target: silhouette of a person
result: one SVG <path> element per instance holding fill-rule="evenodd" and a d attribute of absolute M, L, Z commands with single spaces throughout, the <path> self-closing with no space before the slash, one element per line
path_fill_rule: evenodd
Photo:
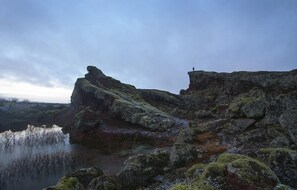
<path fill-rule="evenodd" d="M 193 69 L 192 67 L 193 71 L 195 70 L 194 66 Z"/>

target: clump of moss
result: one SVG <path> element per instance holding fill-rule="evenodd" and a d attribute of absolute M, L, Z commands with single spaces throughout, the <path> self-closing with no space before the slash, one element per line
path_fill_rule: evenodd
<path fill-rule="evenodd" d="M 84 190 L 84 188 L 82 184 L 80 184 L 76 177 L 65 177 L 61 178 L 57 185 L 52 189 L 56 190 Z"/>
<path fill-rule="evenodd" d="M 260 148 L 258 151 L 259 154 L 269 154 L 275 150 L 277 148 L 272 148 L 268 147 L 270 148 Z"/>
<path fill-rule="evenodd" d="M 202 171 L 200 172 L 204 171 L 204 167 L 207 165 L 199 163 L 197 164 L 195 164 L 189 168 L 186 172 L 186 176 L 189 177 L 193 177 L 194 173 L 196 173 L 197 170 Z"/>
<path fill-rule="evenodd" d="M 230 104 L 229 109 L 229 110 L 233 112 L 237 112 L 241 110 L 239 109 L 244 105 L 248 104 L 248 103 L 252 102 L 253 98 L 252 100 L 252 97 L 244 96 L 240 96 L 240 97 L 236 99 Z"/>
<path fill-rule="evenodd" d="M 288 148 L 274 148 L 269 147 L 265 148 L 260 148 L 258 151 L 258 153 L 263 154 L 269 154 L 272 158 L 276 153 L 277 152 L 288 153 L 288 154 L 296 152 L 296 151 L 293 150 Z"/>
<path fill-rule="evenodd" d="M 169 189 L 172 190 L 190 190 L 188 186 L 181 184 L 177 184 L 175 185 L 171 188 Z"/>
<path fill-rule="evenodd" d="M 217 163 L 218 162 L 215 162 L 211 163 L 206 167 L 204 171 L 198 179 L 197 181 L 192 184 L 192 188 L 193 187 L 200 189 L 210 190 L 217 189 L 222 189 L 225 185 L 226 178 L 225 171 L 226 167 L 225 164 Z"/>
<path fill-rule="evenodd" d="M 232 162 L 238 159 L 248 158 L 248 157 L 243 155 L 237 154 L 223 153 L 225 154 L 223 154 L 218 158 L 217 162 L 227 164 Z"/>

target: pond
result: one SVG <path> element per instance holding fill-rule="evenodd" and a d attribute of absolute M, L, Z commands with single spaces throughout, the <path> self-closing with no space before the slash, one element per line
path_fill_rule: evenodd
<path fill-rule="evenodd" d="M 50 128 L 29 126 L 26 130 L 17 132 L 6 131 L 0 134 L 0 190 L 8 190 L 12 189 L 16 190 L 31 189 L 41 189 L 48 186 L 55 185 L 62 176 L 79 168 L 96 166 L 103 170 L 104 174 L 115 174 L 119 171 L 122 164 L 129 154 L 125 150 L 125 154 L 120 153 L 110 155 L 102 154 L 99 150 L 86 148 L 82 146 L 78 145 L 69 144 L 69 135 L 62 133 L 61 128 L 55 125 Z M 138 147 L 139 150 L 144 150 L 145 148 Z"/>

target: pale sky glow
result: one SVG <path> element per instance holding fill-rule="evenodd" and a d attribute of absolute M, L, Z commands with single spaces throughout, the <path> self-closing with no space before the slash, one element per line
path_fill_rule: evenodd
<path fill-rule="evenodd" d="M 297 68 L 297 0 L 127 0 L 27 0 L 1 0 L 0 9 L 0 81 L 0 96 L 14 95 L 20 98 L 25 95 L 28 100 L 53 102 L 58 101 L 68 102 L 76 79 L 85 75 L 87 65 L 95 65 L 105 73 L 125 83 L 129 83 L 139 88 L 158 89 L 177 93 L 182 89 L 187 89 L 189 81 L 187 74 L 194 66 L 198 70 L 231 72 L 243 70 L 248 71 L 287 71 Z M 9 88 L 3 86 L 3 81 L 9 84 Z M 30 85 L 31 91 L 27 90 Z"/>
<path fill-rule="evenodd" d="M 69 88 L 53 86 L 54 87 L 48 87 L 36 85 L 29 83 L 24 82 L 1 79 L 0 80 L 0 87 L 1 85 L 0 94 L 4 97 L 16 97 L 21 100 L 26 99 L 36 102 L 41 102 L 62 103 L 69 103 L 70 101 L 70 96 L 72 91 L 73 90 Z"/>

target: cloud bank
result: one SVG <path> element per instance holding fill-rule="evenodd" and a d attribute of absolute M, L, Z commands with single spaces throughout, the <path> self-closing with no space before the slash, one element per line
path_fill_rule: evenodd
<path fill-rule="evenodd" d="M 112 1 L 46 0 L 42 1 L 36 0 L 2 0 L 0 8 L 0 80 L 12 80 L 50 88 L 61 88 L 72 89 L 76 79 L 84 74 L 87 65 L 95 65 L 105 73 L 124 82 L 132 84 L 139 88 L 156 88 L 178 93 L 180 89 L 187 88 L 188 80 L 186 73 L 194 67 L 198 70 L 218 71 L 259 70 L 291 70 L 297 67 L 297 0 L 241 0 L 216 0 L 212 1 L 196 0 L 160 0 L 141 1 L 137 0 L 123 1 L 118 0 Z M 0 94 L 6 93 L 0 89 Z"/>

